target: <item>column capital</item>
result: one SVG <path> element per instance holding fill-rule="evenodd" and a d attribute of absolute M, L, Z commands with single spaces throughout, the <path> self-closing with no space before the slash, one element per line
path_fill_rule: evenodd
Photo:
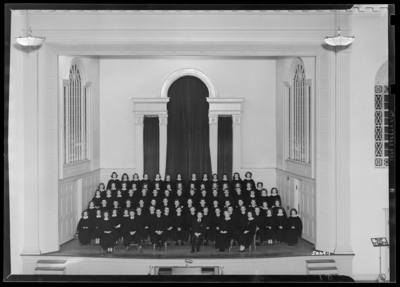
<path fill-rule="evenodd" d="M 135 124 L 139 125 L 143 125 L 144 117 L 144 115 L 135 115 Z"/>
<path fill-rule="evenodd" d="M 233 124 L 241 124 L 241 123 L 242 119 L 241 121 L 242 116 L 240 115 L 232 115 Z"/>
<path fill-rule="evenodd" d="M 167 125 L 168 123 L 168 115 L 159 115 L 159 124 L 162 125 Z"/>
<path fill-rule="evenodd" d="M 214 115 L 210 115 L 209 113 L 209 124 L 218 124 L 218 115 L 212 114 Z"/>

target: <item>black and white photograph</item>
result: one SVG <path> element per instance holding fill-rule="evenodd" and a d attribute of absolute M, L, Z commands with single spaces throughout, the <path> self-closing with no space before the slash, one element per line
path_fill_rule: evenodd
<path fill-rule="evenodd" d="M 391 4 L 285 4 L 278 5 L 214 4 L 5 4 L 4 225 L 3 281 L 174 282 L 396 282 L 395 125 L 394 78 L 394 26 L 390 24 L 395 6 Z"/>

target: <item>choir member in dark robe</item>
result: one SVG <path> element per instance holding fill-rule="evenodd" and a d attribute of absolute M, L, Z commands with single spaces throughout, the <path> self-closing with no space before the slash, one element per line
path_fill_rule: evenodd
<path fill-rule="evenodd" d="M 113 172 L 111 176 L 111 179 L 109 181 L 107 185 L 107 189 L 111 189 L 112 185 L 113 182 L 115 184 L 115 188 L 120 188 L 120 180 L 118 178 L 118 174 L 115 172 Z"/>
<path fill-rule="evenodd" d="M 146 241 L 147 242 L 149 236 L 150 224 L 148 219 L 147 216 L 142 213 L 142 208 L 138 207 L 136 210 L 136 217 L 140 225 L 140 230 L 142 241 Z"/>
<path fill-rule="evenodd" d="M 206 231 L 206 224 L 204 221 L 202 212 L 197 212 L 197 218 L 192 221 L 191 226 L 191 242 L 192 248 L 191 253 L 195 253 L 195 248 L 199 253 L 200 249 L 200 246 L 203 240 L 205 231 Z"/>
<path fill-rule="evenodd" d="M 246 172 L 245 177 L 246 178 L 242 181 L 244 186 L 247 190 L 247 183 L 250 183 L 251 184 L 251 188 L 253 189 L 257 188 L 256 187 L 254 180 L 252 178 L 252 173 L 250 172 Z"/>
<path fill-rule="evenodd" d="M 100 209 L 102 214 L 107 211 L 107 212 L 112 209 L 112 205 L 110 206 L 108 206 L 107 201 L 106 199 L 103 199 L 101 203 Z"/>
<path fill-rule="evenodd" d="M 129 209 L 133 209 L 134 207 L 134 206 L 131 201 L 131 199 L 130 201 L 129 199 L 125 201 L 124 208 Z"/>
<path fill-rule="evenodd" d="M 117 188 L 115 183 L 112 183 L 111 186 L 111 188 L 106 190 L 106 197 L 107 195 L 108 190 L 112 191 L 111 192 L 111 194 L 113 197 L 116 196 L 117 192 Z"/>
<path fill-rule="evenodd" d="M 228 176 L 225 172 L 222 176 L 222 178 L 220 182 L 220 185 L 222 185 L 223 190 L 227 188 L 227 189 L 231 190 L 231 183 L 229 179 L 228 180 Z M 226 184 L 225 188 L 224 185 L 224 184 Z"/>
<path fill-rule="evenodd" d="M 233 196 L 236 204 L 240 198 L 241 199 L 242 199 L 244 203 L 246 200 L 246 198 L 242 192 L 242 190 L 240 184 L 238 183 L 234 190 Z"/>
<path fill-rule="evenodd" d="M 171 241 L 173 237 L 173 217 L 170 213 L 170 211 L 169 207 L 164 207 L 164 212 L 162 216 L 164 220 L 165 230 L 164 235 L 163 233 L 164 239 L 163 241 L 166 242 Z"/>
<path fill-rule="evenodd" d="M 188 185 L 186 185 L 190 187 L 188 188 L 192 188 L 191 185 L 192 184 L 194 184 L 193 188 L 194 187 L 197 191 L 198 190 L 200 186 L 200 182 L 197 178 L 197 175 L 193 173 L 191 176 L 190 180 L 188 181 Z"/>
<path fill-rule="evenodd" d="M 136 172 L 133 176 L 133 177 L 129 186 L 128 185 L 129 190 L 131 187 L 134 191 L 133 185 L 134 183 L 137 190 L 141 190 L 141 182 L 137 173 Z"/>
<path fill-rule="evenodd" d="M 283 243 L 285 242 L 286 226 L 287 217 L 284 213 L 284 209 L 282 208 L 277 208 L 277 213 L 275 217 L 275 229 L 276 241 L 279 245 L 279 243 Z"/>
<path fill-rule="evenodd" d="M 125 235 L 124 240 L 124 244 L 126 247 L 126 251 L 130 250 L 130 245 L 133 241 L 134 244 L 139 244 L 139 249 L 141 249 L 141 228 L 139 220 L 135 217 L 135 212 L 134 210 L 130 210 L 129 214 L 129 218 L 125 227 L 124 233 Z"/>
<path fill-rule="evenodd" d="M 99 209 L 101 206 L 101 202 L 103 198 L 100 193 L 100 190 L 96 190 L 95 193 L 95 195 L 92 200 L 94 203 L 96 209 Z"/>
<path fill-rule="evenodd" d="M 103 197 L 106 195 L 106 188 L 104 183 L 100 183 L 99 186 L 99 188 L 98 188 L 100 192 L 100 196 Z"/>
<path fill-rule="evenodd" d="M 164 183 L 165 189 L 169 187 L 167 186 L 170 185 L 170 189 L 172 194 L 174 193 L 172 192 L 176 189 L 176 185 L 175 183 L 171 178 L 171 176 L 167 174 L 165 177 Z"/>
<path fill-rule="evenodd" d="M 192 201 L 193 206 L 195 206 L 197 208 L 199 204 L 199 200 L 198 195 L 195 189 L 190 189 L 189 193 L 187 195 L 187 199 L 191 199 Z"/>
<path fill-rule="evenodd" d="M 261 182 L 257 182 L 256 187 L 256 192 L 259 197 L 261 195 L 261 191 L 263 188 L 263 183 Z"/>
<path fill-rule="evenodd" d="M 255 200 L 257 204 L 260 201 L 259 198 L 256 193 L 255 190 L 252 189 L 248 194 L 247 199 L 247 203 L 245 200 L 245 203 L 247 206 L 250 205 L 251 201 L 254 200 Z"/>
<path fill-rule="evenodd" d="M 95 218 L 97 209 L 96 210 L 95 205 L 93 201 L 91 201 L 88 203 L 88 207 L 87 209 L 89 218 L 92 219 L 94 219 Z"/>
<path fill-rule="evenodd" d="M 209 200 L 209 194 L 210 194 L 206 188 L 204 183 L 201 183 L 200 186 L 200 192 L 198 193 L 199 197 L 199 199 L 204 198 L 208 204 Z"/>
<path fill-rule="evenodd" d="M 164 210 L 166 207 L 171 208 L 173 203 L 172 202 L 170 203 L 169 199 L 165 197 L 162 199 L 161 209 Z"/>
<path fill-rule="evenodd" d="M 213 214 L 215 214 L 215 210 L 218 208 L 220 208 L 219 201 L 216 199 L 215 198 L 212 202 L 211 208 L 209 209 L 211 209 L 210 213 Z"/>
<path fill-rule="evenodd" d="M 218 206 L 214 208 L 214 213 L 211 214 L 211 221 L 209 233 L 208 239 L 212 241 L 215 246 L 219 232 L 219 227 L 220 221 L 223 217 L 223 215 L 221 215 L 221 210 Z"/>
<path fill-rule="evenodd" d="M 234 223 L 228 210 L 224 210 L 224 218 L 222 218 L 218 221 L 218 225 L 216 243 L 216 248 L 220 250 L 219 251 L 223 252 L 225 249 L 229 249 L 231 242 L 231 241 L 233 237 Z"/>
<path fill-rule="evenodd" d="M 247 210 L 252 212 L 254 215 L 255 209 L 257 207 L 257 203 L 255 199 L 251 199 L 250 204 L 247 209 Z"/>
<path fill-rule="evenodd" d="M 277 202 L 275 201 L 278 200 L 281 202 L 281 198 L 279 194 L 278 195 L 278 191 L 275 187 L 271 189 L 271 195 L 274 199 L 273 202 Z"/>
<path fill-rule="evenodd" d="M 152 233 L 152 243 L 156 245 L 157 249 L 161 250 L 164 246 L 165 241 L 164 240 L 165 237 L 163 233 L 166 231 L 166 227 L 164 221 L 164 220 L 161 215 L 161 210 L 157 208 L 156 212 L 156 216 L 152 221 L 151 231 Z"/>
<path fill-rule="evenodd" d="M 273 215 L 276 216 L 279 209 L 280 208 L 282 208 L 283 212 L 283 213 L 287 219 L 287 215 L 286 212 L 282 206 L 281 205 L 281 201 L 277 199 L 274 204 L 273 211 Z"/>
<path fill-rule="evenodd" d="M 159 190 L 163 191 L 164 187 L 164 183 L 163 182 L 160 174 L 156 174 L 155 177 L 155 179 L 153 181 L 153 188 L 156 188 L 157 182 L 158 184 L 158 190 Z"/>
<path fill-rule="evenodd" d="M 268 202 L 266 201 L 262 201 L 262 204 L 260 208 L 261 208 L 261 214 L 262 212 L 265 217 L 266 215 L 266 213 L 269 208 L 268 206 Z"/>
<path fill-rule="evenodd" d="M 204 212 L 203 211 L 203 210 L 206 206 L 207 207 L 205 199 L 201 199 L 198 206 L 198 211 Z"/>
<path fill-rule="evenodd" d="M 218 188 L 218 191 L 222 191 L 221 190 L 222 185 L 220 185 L 220 182 L 218 178 L 218 174 L 213 174 L 212 176 L 211 183 L 212 189 L 217 188 Z"/>
<path fill-rule="evenodd" d="M 100 244 L 103 250 L 107 249 L 108 253 L 112 253 L 116 242 L 116 239 L 114 231 L 115 228 L 113 220 L 109 218 L 109 212 L 107 211 L 103 213 L 103 219 L 100 223 L 99 228 L 100 234 L 101 232 L 100 239 Z"/>
<path fill-rule="evenodd" d="M 175 192 L 174 191 L 175 197 L 175 198 L 177 197 L 181 198 L 183 198 L 181 197 L 186 198 L 186 192 L 184 191 L 182 183 L 178 183 L 177 186 L 177 188 Z M 186 200 L 184 201 L 181 200 L 181 202 L 186 202 Z"/>
<path fill-rule="evenodd" d="M 125 199 L 128 193 L 128 187 L 130 183 L 131 182 L 126 183 L 128 182 L 122 182 L 121 185 L 121 190 L 120 188 L 121 193 L 121 197 L 122 195 Z M 118 193 L 117 194 L 118 196 Z"/>
<path fill-rule="evenodd" d="M 140 195 L 139 191 L 131 189 L 128 192 L 126 198 L 125 196 L 125 201 L 123 205 L 121 206 L 125 206 L 125 204 L 126 200 L 130 200 L 133 206 L 137 206 L 138 204 L 139 199 Z"/>
<path fill-rule="evenodd" d="M 229 199 L 225 200 L 225 201 L 223 205 L 223 209 L 228 209 L 229 207 L 233 207 L 230 200 Z"/>
<path fill-rule="evenodd" d="M 268 208 L 273 208 L 275 204 L 274 199 L 272 196 L 271 191 L 269 190 L 267 190 L 267 194 L 266 198 L 268 203 Z"/>
<path fill-rule="evenodd" d="M 161 202 L 162 201 L 157 202 L 156 199 L 152 198 L 154 199 L 151 199 L 149 207 L 151 206 L 155 208 L 154 209 L 160 208 L 162 207 Z"/>
<path fill-rule="evenodd" d="M 175 199 L 174 202 L 174 204 L 172 208 L 171 209 L 171 215 L 174 216 L 176 215 L 176 212 L 178 208 L 180 208 L 182 213 L 183 206 L 181 204 L 179 199 Z"/>
<path fill-rule="evenodd" d="M 204 184 L 204 186 L 208 193 L 211 189 L 211 182 L 208 178 L 208 174 L 206 173 L 204 173 L 202 179 L 200 183 L 203 184 Z"/>
<path fill-rule="evenodd" d="M 143 177 L 143 179 L 141 181 L 141 187 L 142 189 L 145 188 L 149 190 L 152 190 L 153 188 L 152 181 L 149 179 L 148 174 L 144 174 Z"/>
<path fill-rule="evenodd" d="M 247 218 L 246 220 L 241 222 L 240 231 L 239 242 L 240 250 L 238 251 L 242 252 L 250 245 L 253 239 L 255 233 L 256 227 L 255 219 L 254 218 L 252 212 L 247 212 Z"/>
<path fill-rule="evenodd" d="M 94 220 L 95 224 L 95 230 L 96 231 L 92 232 L 92 239 L 95 239 L 95 243 L 97 246 L 100 242 L 100 240 L 101 232 L 99 228 L 101 221 L 102 223 L 103 218 L 101 209 L 98 209 L 96 212 L 96 216 Z"/>
<path fill-rule="evenodd" d="M 247 221 L 248 216 L 247 213 L 247 209 L 244 205 L 239 208 L 241 209 L 236 212 L 237 215 L 235 220 L 234 239 L 235 241 L 239 242 L 239 240 L 242 230 L 242 226 L 244 226 L 246 221 Z"/>
<path fill-rule="evenodd" d="M 164 198 L 168 200 L 168 205 L 171 209 L 173 206 L 174 199 L 173 196 L 170 194 L 172 193 L 168 190 L 165 190 L 164 192 L 163 199 L 164 201 Z"/>
<path fill-rule="evenodd" d="M 261 211 L 260 207 L 256 207 L 255 210 L 254 216 L 256 224 L 256 240 L 258 240 L 260 244 L 262 244 L 264 240 L 266 227 L 265 226 L 265 217 L 263 213 L 261 213 Z"/>
<path fill-rule="evenodd" d="M 107 206 L 112 207 L 114 199 L 114 197 L 111 192 L 111 190 L 107 189 L 106 194 L 107 195 L 103 198 L 107 201 Z"/>
<path fill-rule="evenodd" d="M 196 218 L 196 208 L 193 206 L 191 206 L 186 213 L 185 217 L 187 237 L 185 238 L 191 238 L 191 225 L 192 221 Z M 190 239 L 186 240 L 189 242 L 190 242 Z"/>
<path fill-rule="evenodd" d="M 218 190 L 216 189 L 212 189 L 210 197 L 210 201 L 213 202 L 215 200 L 219 201 L 218 202 L 219 204 L 220 198 L 220 197 L 218 193 Z"/>
<path fill-rule="evenodd" d="M 157 215 L 156 214 L 156 208 L 153 207 L 155 206 L 150 206 L 146 215 L 148 224 L 149 224 L 149 235 L 151 240 L 153 244 L 155 244 L 157 243 L 152 241 L 154 237 L 153 230 L 152 231 L 153 222 Z"/>
<path fill-rule="evenodd" d="M 303 226 L 300 217 L 299 217 L 296 209 L 291 209 L 290 213 L 290 217 L 287 218 L 286 227 L 286 242 L 289 246 L 293 246 L 293 245 L 298 243 L 298 238 L 301 237 L 302 233 Z"/>
<path fill-rule="evenodd" d="M 236 211 L 237 209 L 239 213 L 240 211 L 242 206 L 245 206 L 244 201 L 241 199 L 240 199 L 237 201 L 237 205 L 235 207 Z"/>
<path fill-rule="evenodd" d="M 275 232 L 275 219 L 272 212 L 272 209 L 268 209 L 267 212 L 267 214 L 265 220 L 265 229 L 266 227 L 265 233 L 265 237 L 264 237 L 267 242 L 268 245 L 272 245 L 275 240 L 276 237 Z"/>
<path fill-rule="evenodd" d="M 114 233 L 116 240 L 116 244 L 118 244 L 118 240 L 122 237 L 122 224 L 121 219 L 122 215 L 120 214 L 118 209 L 112 209 L 111 217 L 110 217 L 114 223 Z"/>
<path fill-rule="evenodd" d="M 78 232 L 78 238 L 81 245 L 85 245 L 90 244 L 91 239 L 92 237 L 92 233 L 95 229 L 95 222 L 93 218 L 89 218 L 87 209 L 86 210 L 82 212 L 82 217 L 79 221 L 77 228 Z"/>
<path fill-rule="evenodd" d="M 228 200 L 231 204 L 235 201 L 234 200 L 230 195 L 230 193 L 228 189 L 226 189 L 222 192 L 224 193 L 221 195 L 220 203 L 221 205 L 225 205 L 225 201 Z"/>
<path fill-rule="evenodd" d="M 268 203 L 270 199 L 267 196 L 267 189 L 263 188 L 260 191 L 259 202 L 260 200 L 260 207 L 264 201 Z"/>
<path fill-rule="evenodd" d="M 144 204 L 144 206 L 148 206 L 151 199 L 150 198 L 151 195 L 149 195 L 147 189 L 143 188 L 142 187 L 141 193 L 139 198 L 139 202 L 141 200 L 143 200 Z"/>
<path fill-rule="evenodd" d="M 142 211 L 144 215 L 145 213 L 146 217 L 149 211 L 149 209 L 144 205 L 144 201 L 143 200 L 139 200 L 138 207 L 139 207 L 143 210 Z"/>
<path fill-rule="evenodd" d="M 222 183 L 221 186 L 222 186 L 221 190 L 225 192 L 225 190 L 228 190 L 230 195 L 231 193 L 230 194 L 229 184 L 227 183 Z"/>
<path fill-rule="evenodd" d="M 183 182 L 182 176 L 179 172 L 176 176 L 175 184 L 177 189 L 179 188 L 179 184 L 181 184 L 183 190 L 185 190 L 185 186 L 186 187 L 184 180 Z"/>
<path fill-rule="evenodd" d="M 155 188 L 149 196 L 149 200 L 152 201 L 153 199 L 157 201 L 162 198 L 162 195 L 159 190 L 156 189 Z"/>
<path fill-rule="evenodd" d="M 120 230 L 121 232 L 121 237 L 122 243 L 124 243 L 124 239 L 126 235 L 126 229 L 129 217 L 129 209 L 125 208 L 123 210 L 123 215 L 122 215 L 120 220 L 121 222 Z"/>
<path fill-rule="evenodd" d="M 175 196 L 176 195 L 174 190 L 172 190 L 172 186 L 171 183 L 164 183 L 165 186 L 163 190 L 164 190 L 164 194 L 165 196 L 167 190 L 168 192 L 168 193 L 173 199 Z"/>
<path fill-rule="evenodd" d="M 121 178 L 120 185 L 120 187 L 116 189 L 122 189 L 123 185 L 124 182 L 125 184 L 125 186 L 127 190 L 130 184 L 130 182 L 129 177 L 127 173 L 124 173 Z"/>
<path fill-rule="evenodd" d="M 183 208 L 179 207 L 176 209 L 176 213 L 173 217 L 173 240 L 176 241 L 175 245 L 184 245 L 184 241 L 186 237 L 186 225 L 184 216 L 182 214 L 182 209 Z"/>
<path fill-rule="evenodd" d="M 209 210 L 207 206 L 205 206 L 202 210 L 203 215 L 203 219 L 206 226 L 206 229 L 204 233 L 204 245 L 207 246 L 208 246 L 209 234 L 210 234 L 211 222 L 212 219 L 210 213 L 209 215 Z"/>
<path fill-rule="evenodd" d="M 119 201 L 115 199 L 114 198 L 113 205 L 111 211 L 111 213 L 114 208 L 117 212 L 117 215 L 119 216 L 123 215 L 121 214 L 122 212 L 122 210 L 119 204 Z"/>
<path fill-rule="evenodd" d="M 240 187 L 243 188 L 242 183 L 242 179 L 241 181 L 240 174 L 237 172 L 236 171 L 233 175 L 233 178 L 231 182 L 231 190 L 237 189 L 236 188 L 238 185 L 238 183 Z"/>
<path fill-rule="evenodd" d="M 114 196 L 114 201 L 117 201 L 120 208 L 124 206 L 126 200 L 126 196 L 123 196 L 122 190 L 117 190 L 117 193 L 115 197 Z"/>

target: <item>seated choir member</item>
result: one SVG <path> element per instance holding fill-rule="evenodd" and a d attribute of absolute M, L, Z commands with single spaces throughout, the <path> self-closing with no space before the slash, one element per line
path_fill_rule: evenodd
<path fill-rule="evenodd" d="M 110 208 L 113 205 L 114 197 L 112 194 L 111 190 L 109 189 L 107 189 L 106 194 L 106 196 L 102 199 L 105 199 L 107 202 L 107 204 Z"/>
<path fill-rule="evenodd" d="M 129 188 L 131 188 L 135 191 L 137 189 L 137 190 L 141 190 L 141 182 L 137 173 L 136 172 L 133 176 L 129 186 L 127 187 Z M 135 183 L 135 185 L 136 189 L 133 186 L 134 185 Z"/>
<path fill-rule="evenodd" d="M 110 190 L 111 192 L 111 194 L 113 197 L 116 196 L 117 192 L 117 189 L 120 189 L 116 187 L 116 183 L 112 183 L 111 186 L 111 188 L 106 190 L 106 197 L 107 195 L 107 191 Z"/>
<path fill-rule="evenodd" d="M 177 188 L 180 183 L 182 185 L 182 189 L 185 189 L 185 184 L 182 178 L 182 176 L 179 172 L 176 176 L 176 178 L 175 183 Z"/>
<path fill-rule="evenodd" d="M 234 189 L 235 193 L 234 191 L 233 196 L 235 200 L 236 203 L 239 199 L 243 199 L 241 200 L 245 201 L 245 196 L 242 192 L 242 189 L 240 183 L 237 183 Z"/>
<path fill-rule="evenodd" d="M 262 204 L 260 208 L 261 208 L 261 212 L 262 212 L 265 217 L 266 215 L 266 213 L 269 208 L 268 206 L 268 202 L 266 201 L 262 201 Z"/>
<path fill-rule="evenodd" d="M 135 212 L 133 209 L 129 211 L 129 220 L 128 218 L 127 223 L 125 226 L 124 235 L 124 245 L 126 246 L 126 250 L 129 251 L 130 249 L 130 245 L 132 242 L 139 245 L 139 249 L 141 249 L 142 248 L 141 243 L 141 228 L 140 223 L 136 217 L 135 216 Z"/>
<path fill-rule="evenodd" d="M 211 182 L 208 178 L 208 174 L 206 173 L 204 173 L 201 181 L 201 184 L 204 184 L 205 189 L 208 191 L 211 189 Z"/>
<path fill-rule="evenodd" d="M 218 189 L 212 189 L 210 197 L 210 201 L 214 202 L 212 201 L 216 200 L 219 201 L 220 197 L 218 191 Z"/>
<path fill-rule="evenodd" d="M 118 174 L 115 172 L 113 172 L 111 176 L 111 178 L 108 183 L 107 185 L 107 189 L 111 189 L 112 185 L 113 182 L 115 184 L 115 188 L 120 188 L 120 180 L 118 178 Z"/>
<path fill-rule="evenodd" d="M 277 202 L 275 201 L 278 200 L 281 202 L 281 198 L 279 194 L 278 196 L 278 191 L 275 187 L 271 189 L 271 194 L 272 192 L 271 196 L 274 198 L 273 202 Z"/>
<path fill-rule="evenodd" d="M 175 198 L 179 198 L 181 203 L 187 202 L 186 201 L 186 196 L 184 192 L 182 183 L 178 183 L 176 189 L 175 194 Z"/>
<path fill-rule="evenodd" d="M 248 183 L 252 184 L 250 186 L 251 189 L 255 189 L 256 188 L 254 180 L 252 178 L 252 173 L 250 172 L 246 172 L 245 177 L 246 178 L 242 181 L 243 183 L 243 184 L 246 188 L 246 190 L 248 186 L 247 183 Z"/>
<path fill-rule="evenodd" d="M 162 210 L 158 209 L 156 211 L 156 215 L 152 221 L 151 231 L 152 233 L 152 244 L 156 244 L 156 248 L 160 250 L 164 247 L 164 246 L 165 240 L 164 242 L 165 237 L 163 233 L 165 232 L 166 228 L 165 223 L 164 225 L 164 220 L 161 215 L 161 211 Z"/>
<path fill-rule="evenodd" d="M 186 213 L 185 217 L 186 227 L 188 238 L 188 240 L 186 241 L 190 242 L 191 234 L 191 226 L 192 222 L 196 217 L 196 209 L 194 206 L 190 206 L 190 208 L 188 204 L 188 206 L 186 209 Z M 190 198 L 188 201 L 189 202 Z"/>
<path fill-rule="evenodd" d="M 174 204 L 171 211 L 171 215 L 174 215 L 172 216 L 176 215 L 177 209 L 180 208 L 181 208 L 181 212 L 182 212 L 183 206 L 181 204 L 179 199 L 175 199 L 174 202 Z"/>
<path fill-rule="evenodd" d="M 130 183 L 129 177 L 127 173 L 124 173 L 121 178 L 120 185 L 119 189 L 122 189 L 123 185 L 124 182 L 125 184 L 126 190 L 129 187 Z"/>
<path fill-rule="evenodd" d="M 100 242 L 100 240 L 101 232 L 99 228 L 100 224 L 103 219 L 102 213 L 101 209 L 97 209 L 96 213 L 95 222 L 95 230 L 92 234 L 92 239 L 95 239 L 95 243 L 97 246 Z"/>
<path fill-rule="evenodd" d="M 191 253 L 195 253 L 195 248 L 199 253 L 200 249 L 200 246 L 202 242 L 206 228 L 206 224 L 202 218 L 203 216 L 202 212 L 198 211 L 200 212 L 197 212 L 197 218 L 192 221 L 191 226 L 191 242 L 192 248 Z"/>
<path fill-rule="evenodd" d="M 173 190 L 172 189 L 172 184 L 170 183 L 164 183 L 165 187 L 164 188 L 164 194 L 165 196 L 167 190 L 168 192 L 168 194 L 173 197 L 175 196 L 173 195 L 175 195 Z"/>
<path fill-rule="evenodd" d="M 170 190 L 166 189 L 164 192 L 163 198 L 166 198 L 168 200 L 170 208 L 171 207 L 173 206 L 173 198 L 171 194 Z"/>
<path fill-rule="evenodd" d="M 293 246 L 293 245 L 298 243 L 298 238 L 301 237 L 303 227 L 302 222 L 298 214 L 296 209 L 291 209 L 290 213 L 290 217 L 287 218 L 286 227 L 286 242 L 289 246 Z"/>
<path fill-rule="evenodd" d="M 212 186 L 211 189 L 213 193 L 215 189 L 219 195 L 222 194 L 221 188 L 220 187 L 218 183 L 216 182 L 212 182 Z"/>
<path fill-rule="evenodd" d="M 93 218 L 89 218 L 89 214 L 87 210 L 86 210 L 82 212 L 82 218 L 79 220 L 77 228 L 78 234 L 78 238 L 81 245 L 85 245 L 90 244 L 90 242 L 92 238 L 92 234 L 95 230 L 95 222 Z"/>
<path fill-rule="evenodd" d="M 112 209 L 111 217 L 110 217 L 114 223 L 114 233 L 116 240 L 116 245 L 118 244 L 118 240 L 120 239 L 122 235 L 121 222 L 121 216 L 122 215 L 118 214 L 118 209 Z"/>
<path fill-rule="evenodd" d="M 87 210 L 88 212 L 88 214 L 89 218 L 94 219 L 96 215 L 97 207 L 96 209 L 94 201 L 89 201 Z"/>
<path fill-rule="evenodd" d="M 157 215 L 156 214 L 156 208 L 153 206 L 149 206 L 151 207 L 148 207 L 146 215 L 147 221 L 149 225 L 149 233 L 150 239 L 152 243 L 152 244 L 156 244 L 156 242 L 153 242 L 154 237 L 153 230 L 152 231 L 153 225 L 154 219 L 155 219 Z"/>
<path fill-rule="evenodd" d="M 261 211 L 260 207 L 256 207 L 254 210 L 254 215 L 256 226 L 256 240 L 261 244 L 263 243 L 265 236 L 266 227 L 265 226 L 265 216 Z"/>
<path fill-rule="evenodd" d="M 260 200 L 256 193 L 254 189 L 250 190 L 250 191 L 247 196 L 247 202 L 245 202 L 247 206 L 250 205 L 252 200 L 256 200 L 254 201 L 259 202 Z"/>
<path fill-rule="evenodd" d="M 184 241 L 187 237 L 185 223 L 185 219 L 183 215 L 182 214 L 182 209 L 183 208 L 180 207 L 176 208 L 176 213 L 173 218 L 173 240 L 176 242 L 175 245 L 184 245 Z"/>
<path fill-rule="evenodd" d="M 268 209 L 266 212 L 265 223 L 265 228 L 266 228 L 265 232 L 265 236 L 264 238 L 268 245 L 272 245 L 275 240 L 276 237 L 275 232 L 275 219 L 273 215 L 272 209 Z"/>
<path fill-rule="evenodd" d="M 112 253 L 116 242 L 115 231 L 114 233 L 115 228 L 113 220 L 109 217 L 109 212 L 107 211 L 103 213 L 103 219 L 100 223 L 99 228 L 100 234 L 100 244 L 103 250 L 107 249 L 108 253 Z"/>
<path fill-rule="evenodd" d="M 111 210 L 114 209 L 117 211 L 117 215 L 120 216 L 121 210 L 121 206 L 120 208 L 119 201 L 116 199 L 114 199 L 112 208 L 111 209 Z"/>
<path fill-rule="evenodd" d="M 125 201 L 124 208 L 129 209 L 135 208 L 134 207 L 131 200 L 128 199 Z"/>
<path fill-rule="evenodd" d="M 256 228 L 255 220 L 252 214 L 253 213 L 249 211 L 248 213 L 247 211 L 247 218 L 245 221 L 241 221 L 240 230 L 239 241 L 240 250 L 238 251 L 243 252 L 246 248 L 246 247 L 250 246 L 254 236 Z"/>
<path fill-rule="evenodd" d="M 104 183 L 100 183 L 99 186 L 98 190 L 100 191 L 100 196 L 103 197 L 106 195 L 106 190 L 105 185 Z"/>
<path fill-rule="evenodd" d="M 164 221 L 165 231 L 163 235 L 164 237 L 164 242 L 168 242 L 168 241 L 172 240 L 173 234 L 173 218 L 171 214 L 170 213 L 170 208 L 167 206 L 163 208 L 164 212 L 162 216 Z"/>
<path fill-rule="evenodd" d="M 203 216 L 203 220 L 206 227 L 204 234 L 204 246 L 208 246 L 208 242 L 210 230 L 211 222 L 211 215 L 209 214 L 209 210 L 207 206 L 205 206 L 202 210 Z"/>
<path fill-rule="evenodd" d="M 231 188 L 232 190 L 236 189 L 236 188 L 238 185 L 238 183 L 240 187 L 243 188 L 242 185 L 242 181 L 240 177 L 240 174 L 237 172 L 236 172 L 233 174 L 233 178 L 231 182 Z"/>
<path fill-rule="evenodd" d="M 148 238 L 150 233 L 150 223 L 147 216 L 142 213 L 142 209 L 141 207 L 137 207 L 136 210 L 136 217 L 140 225 L 141 239 L 147 243 Z"/>
<path fill-rule="evenodd" d="M 130 215 L 129 214 L 129 209 L 124 207 L 122 215 L 120 219 L 121 224 L 120 228 L 121 234 L 121 240 L 122 244 L 124 244 L 124 240 L 127 226 Z"/>
<path fill-rule="evenodd" d="M 220 221 L 223 217 L 223 215 L 221 215 L 221 209 L 217 206 L 213 208 L 214 212 L 211 216 L 211 222 L 210 226 L 208 239 L 212 241 L 214 245 L 218 248 L 216 245 L 217 237 L 219 233 L 219 227 Z M 213 201 L 216 202 L 218 201 Z"/>
<path fill-rule="evenodd" d="M 224 210 L 224 217 L 217 221 L 216 224 L 216 229 L 217 233 L 216 240 L 216 247 L 219 251 L 223 252 L 225 249 L 229 249 L 231 242 L 233 238 L 234 223 L 228 210 Z"/>
<path fill-rule="evenodd" d="M 287 217 L 286 216 L 284 213 L 284 209 L 282 208 L 277 208 L 277 213 L 275 217 L 275 228 L 276 240 L 279 245 L 279 243 L 283 243 L 285 242 L 286 226 Z"/>

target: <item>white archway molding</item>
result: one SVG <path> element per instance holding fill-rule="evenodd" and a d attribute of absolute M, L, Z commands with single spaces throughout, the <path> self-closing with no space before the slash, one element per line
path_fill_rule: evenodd
<path fill-rule="evenodd" d="M 193 76 L 198 78 L 207 86 L 209 93 L 209 98 L 216 98 L 217 96 L 217 91 L 213 83 L 209 77 L 204 73 L 196 69 L 190 68 L 184 68 L 175 71 L 168 76 L 165 80 L 161 88 L 160 97 L 163 98 L 167 98 L 168 96 L 168 92 L 169 88 L 171 85 L 173 83 L 178 79 L 185 76 Z"/>
<path fill-rule="evenodd" d="M 375 78 L 375 85 L 383 85 L 388 84 L 388 60 L 386 60 L 379 68 Z"/>

